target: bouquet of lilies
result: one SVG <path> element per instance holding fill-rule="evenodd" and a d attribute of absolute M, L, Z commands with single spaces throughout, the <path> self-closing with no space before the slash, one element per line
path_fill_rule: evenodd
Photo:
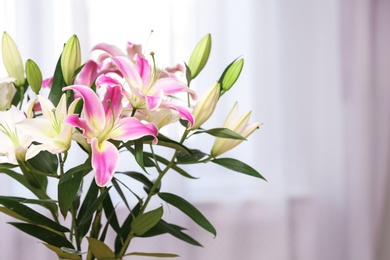
<path fill-rule="evenodd" d="M 202 128 L 203 124 L 211 117 L 220 98 L 234 85 L 240 74 L 244 63 L 243 59 L 237 59 L 228 65 L 219 78 L 206 92 L 199 96 L 190 85 L 207 63 L 211 48 L 211 38 L 209 34 L 202 38 L 195 47 L 187 62 L 172 67 L 160 68 L 156 65 L 154 52 L 146 56 L 140 44 L 127 43 L 125 53 L 118 47 L 103 43 L 92 47 L 91 59 L 82 64 L 78 38 L 74 34 L 65 44 L 52 77 L 43 80 L 41 71 L 36 63 L 30 59 L 24 63 L 13 39 L 4 31 L 2 39 L 2 58 L 8 76 L 0 79 L 0 159 L 0 173 L 5 174 L 30 191 L 34 198 L 13 197 L 0 193 L 0 211 L 17 221 L 8 223 L 41 241 L 43 245 L 57 254 L 60 259 L 121 259 L 132 256 L 178 257 L 173 253 L 140 252 L 131 250 L 131 240 L 167 234 L 196 246 L 201 245 L 188 234 L 184 228 L 164 220 L 164 207 L 170 205 L 179 209 L 201 227 L 215 236 L 216 230 L 203 214 L 189 202 L 178 195 L 162 190 L 161 185 L 165 176 L 172 171 L 190 179 L 195 178 L 186 171 L 184 165 L 214 163 L 233 171 L 264 179 L 255 169 L 237 159 L 220 157 L 224 153 L 238 145 L 259 127 L 261 123 L 249 123 L 250 112 L 239 116 L 237 102 L 233 107 L 222 126 L 210 129 Z M 209 134 L 216 140 L 208 153 L 185 144 L 193 135 Z M 67 159 L 70 152 L 86 156 L 82 164 L 76 165 Z M 133 160 L 126 158 L 128 170 L 119 172 L 118 167 L 122 157 L 121 152 L 127 152 Z M 180 131 L 180 138 L 169 136 L 170 132 L 160 130 L 174 124 Z M 117 203 L 126 208 L 128 213 L 123 220 L 118 216 Z M 106 244 L 107 232 L 114 232 L 115 237 L 113 245 Z M 142 194 L 134 192 L 130 184 L 142 185 Z M 54 185 L 56 189 L 55 195 L 48 193 L 48 187 Z M 151 200 L 160 200 L 158 208 L 151 205 Z M 120 199 L 119 203 L 113 200 L 113 193 Z M 94 175 L 91 183 L 85 176 Z"/>

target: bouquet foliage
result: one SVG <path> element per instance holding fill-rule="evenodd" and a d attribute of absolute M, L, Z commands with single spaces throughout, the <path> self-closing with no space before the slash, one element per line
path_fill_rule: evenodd
<path fill-rule="evenodd" d="M 0 194 L 0 211 L 16 220 L 9 224 L 39 240 L 62 259 L 121 259 L 132 256 L 177 257 L 175 253 L 155 253 L 130 250 L 132 240 L 167 234 L 192 245 L 201 245 L 187 233 L 185 228 L 164 220 L 164 209 L 168 204 L 180 210 L 201 227 L 215 236 L 216 230 L 203 214 L 187 200 L 162 188 L 163 178 L 172 171 L 190 180 L 195 178 L 185 170 L 185 165 L 213 163 L 237 172 L 264 179 L 255 169 L 237 159 L 220 157 L 227 151 L 238 145 L 259 127 L 261 123 L 249 123 L 250 112 L 242 115 L 238 114 L 238 104 L 234 105 L 222 126 L 210 129 L 202 128 L 203 124 L 210 118 L 221 96 L 228 92 L 240 75 L 244 63 L 243 59 L 237 59 L 228 65 L 219 78 L 201 97 L 189 86 L 206 65 L 211 49 L 211 36 L 207 35 L 199 41 L 187 62 L 171 67 L 161 68 L 156 65 L 155 54 L 145 55 L 141 45 L 128 42 L 124 53 L 119 47 L 103 43 L 96 45 L 91 52 L 91 58 L 82 64 L 79 41 L 75 34 L 66 42 L 52 76 L 44 80 L 38 65 L 30 59 L 24 63 L 13 39 L 5 31 L 2 38 L 2 57 L 8 76 L 0 79 L 0 156 L 4 159 L 0 166 L 0 173 L 5 174 L 30 191 L 33 198 L 16 197 Z M 208 153 L 187 145 L 186 141 L 192 137 L 205 134 L 213 136 L 216 140 Z M 85 157 L 85 161 L 78 165 L 68 159 L 72 152 Z M 127 208 L 127 214 L 123 220 L 118 214 L 117 205 Z M 115 241 L 111 246 L 106 243 L 108 232 L 115 232 Z M 170 135 L 171 131 L 163 131 L 173 125 L 176 132 L 180 132 L 180 138 Z M 142 194 L 129 187 L 134 183 L 143 186 Z M 120 161 L 126 165 L 127 171 L 118 171 Z M 159 201 L 157 208 L 150 203 L 152 199 Z M 54 185 L 56 191 L 54 195 L 47 191 Z M 115 195 L 120 202 L 114 200 Z"/>

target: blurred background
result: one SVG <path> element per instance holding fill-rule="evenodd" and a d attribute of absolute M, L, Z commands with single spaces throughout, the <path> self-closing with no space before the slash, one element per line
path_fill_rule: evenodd
<path fill-rule="evenodd" d="M 169 237 L 149 240 L 136 240 L 132 247 L 138 251 L 155 251 L 178 252 L 184 260 L 204 259 L 247 260 L 390 260 L 390 107 L 390 1 L 380 0 L 150 0 L 61 0 L 0 0 L 0 30 L 8 32 L 17 44 L 24 61 L 30 57 L 41 67 L 44 77 L 51 77 L 63 45 L 71 35 L 76 34 L 80 39 L 84 61 L 88 59 L 90 48 L 101 41 L 116 45 L 124 50 L 127 41 L 146 44 L 147 50 L 154 51 L 159 65 L 166 66 L 187 60 L 195 44 L 207 33 L 211 33 L 213 42 L 212 51 L 208 64 L 194 86 L 201 94 L 217 80 L 226 66 L 237 57 L 245 58 L 244 69 L 239 80 L 230 92 L 223 97 L 207 127 L 217 127 L 222 123 L 235 101 L 239 103 L 241 113 L 252 109 L 252 122 L 259 121 L 265 123 L 247 141 L 226 155 L 237 158 L 251 165 L 266 177 L 266 182 L 216 167 L 188 169 L 199 180 L 192 181 L 173 174 L 163 186 L 168 191 L 173 191 L 194 203 L 215 226 L 219 235 L 215 237 L 193 225 L 186 217 L 172 209 L 167 217 L 190 228 L 190 232 L 205 248 L 195 248 Z M 55 255 L 33 238 L 21 233 L 4 222 L 12 220 L 0 214 L 0 245 L 1 259 L 55 259 Z M 0 195 L 20 196 L 25 192 L 7 177 L 0 175 Z M 210 141 L 195 140 L 208 150 Z M 7 76 L 4 68 L 0 66 L 0 77 Z"/>

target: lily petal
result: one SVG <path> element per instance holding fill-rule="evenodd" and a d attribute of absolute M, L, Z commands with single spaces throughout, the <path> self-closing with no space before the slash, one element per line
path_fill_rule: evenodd
<path fill-rule="evenodd" d="M 75 91 L 80 94 L 80 95 L 84 101 L 84 105 L 83 109 L 85 117 L 87 123 L 99 132 L 103 131 L 106 123 L 105 111 L 98 96 L 96 94 L 91 88 L 81 85 L 74 85 L 63 88 L 65 91 L 70 89 Z"/>
<path fill-rule="evenodd" d="M 116 140 L 121 140 L 125 141 L 130 140 L 135 140 L 140 138 L 144 136 L 150 135 L 155 137 L 153 143 L 157 143 L 157 139 L 156 137 L 158 133 L 158 128 L 154 124 L 150 123 L 143 123 L 137 119 L 133 117 L 125 117 L 120 120 L 117 125 L 115 129 L 112 130 L 107 138 L 110 138 Z"/>
<path fill-rule="evenodd" d="M 125 57 L 116 57 L 112 58 L 112 60 L 118 67 L 121 72 L 131 88 L 139 88 L 141 87 L 143 82 L 135 66 L 132 61 Z"/>
<path fill-rule="evenodd" d="M 160 107 L 164 107 L 174 109 L 179 112 L 181 118 L 188 121 L 191 127 L 194 125 L 195 119 L 191 112 L 189 108 L 182 106 L 175 105 L 171 103 L 165 102 L 161 104 Z"/>
<path fill-rule="evenodd" d="M 91 143 L 92 153 L 92 166 L 95 171 L 95 180 L 97 185 L 101 187 L 107 186 L 111 180 L 116 169 L 118 165 L 119 159 L 119 152 L 113 144 L 108 141 L 104 141 L 100 143 L 98 142 L 97 138 L 93 138 Z"/>
<path fill-rule="evenodd" d="M 91 87 L 93 83 L 97 76 L 97 74 L 98 64 L 94 61 L 91 60 L 86 63 L 77 76 L 74 82 L 74 84 L 79 85 L 83 85 Z"/>
<path fill-rule="evenodd" d="M 171 78 L 164 78 L 160 79 L 155 83 L 154 88 L 162 90 L 165 94 L 166 95 L 170 95 L 175 94 L 181 92 L 188 92 L 191 96 L 192 99 L 196 100 L 197 96 L 196 92 L 192 90 L 182 82 L 175 80 Z"/>
<path fill-rule="evenodd" d="M 141 77 L 143 84 L 143 86 L 147 86 L 149 84 L 151 72 L 151 67 L 148 62 L 147 59 L 144 58 L 139 55 L 136 55 L 136 68 L 138 72 Z"/>

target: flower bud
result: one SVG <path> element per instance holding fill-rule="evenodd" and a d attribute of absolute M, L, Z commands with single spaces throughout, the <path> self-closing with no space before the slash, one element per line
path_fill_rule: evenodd
<path fill-rule="evenodd" d="M 80 44 L 78 39 L 76 35 L 73 35 L 68 41 L 65 45 L 62 53 L 61 60 L 61 67 L 64 80 L 67 85 L 71 84 L 73 80 L 75 75 L 75 71 L 80 67 L 81 63 L 81 53 Z"/>
<path fill-rule="evenodd" d="M 214 111 L 219 98 L 220 89 L 220 85 L 219 83 L 215 83 L 212 87 L 207 90 L 199 100 L 195 106 L 193 111 L 193 115 L 195 119 L 195 122 L 191 129 L 197 129 L 207 121 L 213 113 Z"/>
<path fill-rule="evenodd" d="M 251 134 L 257 129 L 262 124 L 258 122 L 249 124 L 249 121 L 251 112 L 248 112 L 239 118 L 238 113 L 238 105 L 236 102 L 231 111 L 225 121 L 222 127 L 227 128 L 237 133 L 246 138 Z M 216 157 L 232 149 L 238 145 L 243 141 L 241 140 L 225 138 L 216 138 L 211 151 L 211 156 Z"/>
<path fill-rule="evenodd" d="M 242 59 L 238 59 L 240 60 L 235 60 L 226 68 L 221 77 L 218 82 L 221 84 L 221 96 L 231 88 L 237 80 L 241 73 L 244 64 L 244 60 Z"/>
<path fill-rule="evenodd" d="M 14 84 L 17 86 L 23 86 L 25 82 L 24 73 L 23 63 L 20 54 L 16 45 L 12 38 L 5 32 L 3 33 L 2 42 L 2 54 L 4 66 L 7 72 L 10 77 L 15 78 L 15 80 Z"/>
<path fill-rule="evenodd" d="M 194 79 L 200 72 L 205 66 L 208 60 L 210 54 L 211 48 L 211 36 L 212 35 L 208 34 L 202 38 L 196 46 L 193 51 L 190 57 L 188 64 L 188 68 L 190 69 L 191 73 L 191 79 Z"/>
<path fill-rule="evenodd" d="M 0 79 L 0 111 L 4 111 L 7 110 L 11 106 L 13 98 L 16 92 L 16 90 L 13 84 L 13 83 L 15 79 L 8 77 L 6 78 L 4 78 Z"/>
<path fill-rule="evenodd" d="M 29 59 L 26 62 L 25 67 L 27 80 L 31 88 L 34 92 L 34 93 L 38 94 L 41 88 L 42 84 L 42 74 L 38 66 L 33 60 Z"/>

